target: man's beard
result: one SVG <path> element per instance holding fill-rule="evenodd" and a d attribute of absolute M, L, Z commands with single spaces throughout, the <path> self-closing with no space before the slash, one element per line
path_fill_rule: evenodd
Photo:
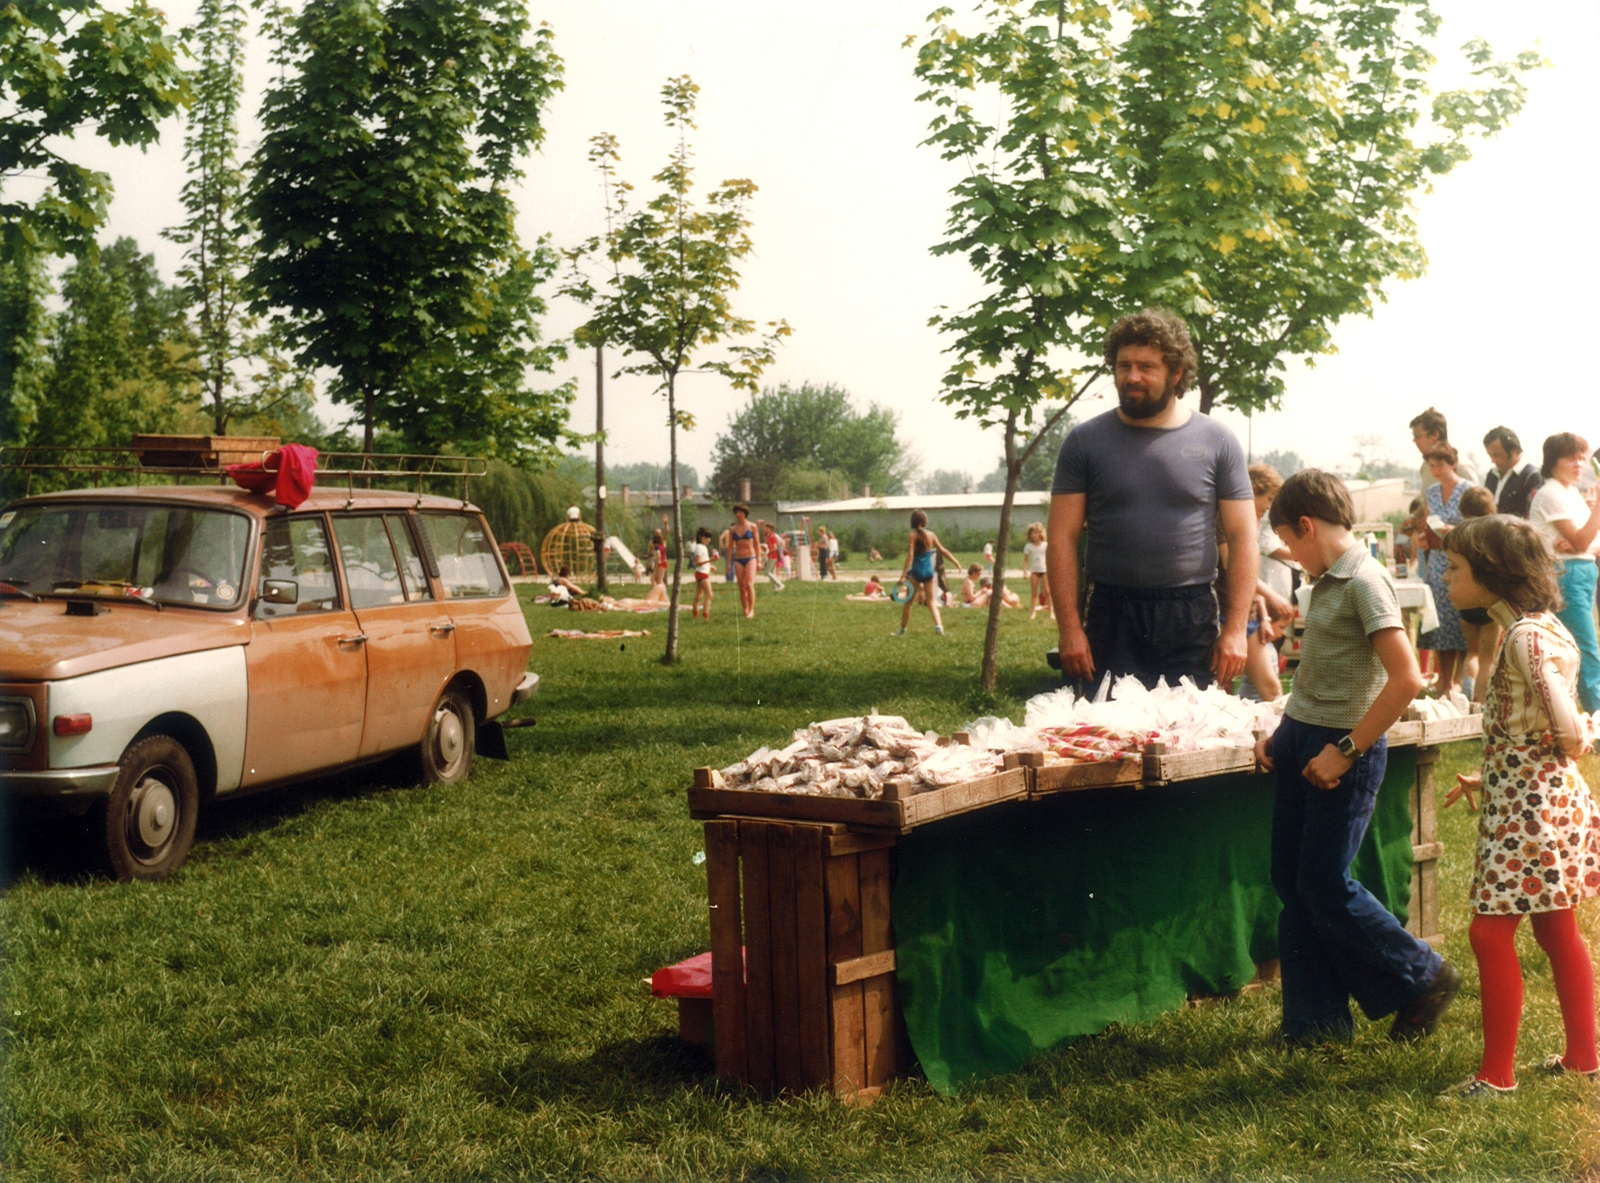
<path fill-rule="evenodd" d="M 1122 413 L 1132 420 L 1147 420 L 1158 416 L 1168 408 L 1176 396 L 1170 384 L 1164 385 L 1159 393 L 1152 395 L 1147 387 L 1136 389 L 1130 384 L 1118 384 L 1117 392 Z"/>

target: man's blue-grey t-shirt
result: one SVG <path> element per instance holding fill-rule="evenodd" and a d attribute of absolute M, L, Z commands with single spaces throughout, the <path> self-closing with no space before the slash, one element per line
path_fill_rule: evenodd
<path fill-rule="evenodd" d="M 1207 415 L 1196 413 L 1182 426 L 1167 429 L 1128 426 L 1113 409 L 1075 427 L 1064 441 L 1057 459 L 1052 494 L 1087 494 L 1086 576 L 1097 583 L 1141 588 L 1186 586 L 1211 582 L 1217 572 L 1216 514 L 1219 501 L 1252 499 L 1245 457 L 1233 433 Z"/>

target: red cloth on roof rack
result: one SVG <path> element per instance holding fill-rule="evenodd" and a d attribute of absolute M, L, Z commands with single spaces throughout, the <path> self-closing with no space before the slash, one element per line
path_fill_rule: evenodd
<path fill-rule="evenodd" d="M 276 504 L 292 510 L 304 502 L 312 490 L 318 453 L 315 448 L 296 444 L 287 444 L 278 450 L 267 454 L 262 461 L 227 466 L 226 471 L 239 487 L 255 493 L 273 493 Z"/>

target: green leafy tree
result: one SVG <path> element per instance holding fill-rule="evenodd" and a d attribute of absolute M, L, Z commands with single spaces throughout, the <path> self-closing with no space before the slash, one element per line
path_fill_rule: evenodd
<path fill-rule="evenodd" d="M 1278 471 L 1281 476 L 1286 477 L 1306 467 L 1306 462 L 1295 452 L 1291 450 L 1271 450 L 1258 457 L 1258 462 L 1269 465 Z"/>
<path fill-rule="evenodd" d="M 1056 461 L 1065 438 L 1076 424 L 1071 414 L 1057 414 L 1062 408 L 1046 407 L 1041 416 L 1047 427 L 1039 436 L 1038 444 L 1028 452 L 1018 479 L 1017 487 L 1019 491 L 1049 491 L 1053 485 Z M 978 492 L 1003 492 L 1006 483 L 1007 467 L 1003 459 L 997 466 L 978 486 Z M 1033 437 L 1029 437 L 1024 443 L 1031 443 Z"/>
<path fill-rule="evenodd" d="M 140 0 L 118 9 L 90 0 L 20 0 L 0 6 L 0 247 L 9 259 L 21 253 L 93 253 L 95 230 L 103 224 L 113 188 L 109 176 L 69 159 L 65 152 L 78 132 L 89 131 L 113 145 L 146 145 L 158 139 L 158 124 L 190 99 L 187 73 L 177 63 L 175 38 L 167 32 L 163 13 Z M 30 198 L 16 194 L 15 183 L 25 175 L 49 178 L 43 190 Z"/>
<path fill-rule="evenodd" d="M 640 462 L 626 465 L 609 465 L 607 475 L 608 487 L 620 488 L 625 484 L 637 491 L 665 491 L 672 485 L 672 474 L 668 466 Z M 680 462 L 677 474 L 682 483 L 696 489 L 701 488 L 697 471 L 693 466 Z"/>
<path fill-rule="evenodd" d="M 738 265 L 753 249 L 745 207 L 757 187 L 747 179 L 725 180 L 699 203 L 694 198 L 689 138 L 698 88 L 687 75 L 671 79 L 661 90 L 667 123 L 679 140 L 666 167 L 652 178 L 662 191 L 641 210 L 628 208 L 629 185 L 613 183 L 618 155 L 616 138 L 606 134 L 593 137 L 590 156 L 605 178 L 607 232 L 570 252 L 575 268 L 585 257 L 601 255 L 611 268 L 599 287 L 577 270 L 565 293 L 594 306 L 593 314 L 577 333 L 585 344 L 603 343 L 641 360 L 618 371 L 652 376 L 666 399 L 672 498 L 672 528 L 675 556 L 664 661 L 677 661 L 679 584 L 683 563 L 683 518 L 677 454 L 677 430 L 693 428 L 694 418 L 678 406 L 678 379 L 689 374 L 717 374 L 737 388 L 757 392 L 761 372 L 772 362 L 779 339 L 791 332 L 784 321 L 768 322 L 767 334 L 748 344 L 736 343 L 757 333 L 755 323 L 734 313 L 730 299 L 739 282 Z M 707 353 L 720 344 L 720 354 Z"/>
<path fill-rule="evenodd" d="M 1370 313 L 1386 281 L 1419 273 L 1424 263 L 1411 205 L 1414 194 L 1467 158 L 1469 139 L 1501 128 L 1524 101 L 1519 73 L 1540 64 L 1535 54 L 1500 64 L 1481 41 L 1465 51 L 1484 88 L 1439 95 L 1430 107 L 1436 138 L 1417 141 L 1438 19 L 1424 0 L 1383 5 L 1259 0 L 983 0 L 974 33 L 956 28 L 950 7 L 934 11 L 914 69 L 936 110 L 927 142 L 969 171 L 955 187 L 946 238 L 933 250 L 966 257 L 988 289 L 972 307 L 933 318 L 953 339 L 944 397 L 965 415 L 1003 430 L 1007 482 L 999 546 L 1007 546 L 1012 495 L 1027 459 L 1052 422 L 1032 427 L 1048 399 L 1072 405 L 1099 373 L 1069 360 L 1098 357 L 1104 332 L 1118 316 L 1144 305 L 1166 305 L 1189 319 L 1199 349 L 1201 410 L 1222 401 L 1246 409 L 1277 405 L 1284 357 L 1326 353 L 1336 321 L 1353 312 Z M 999 609 L 992 607 L 983 660 L 983 684 L 993 688 Z"/>
<path fill-rule="evenodd" d="M 141 253 L 133 239 L 122 238 L 68 268 L 61 285 L 62 310 L 53 320 L 38 412 L 29 443 L 51 447 L 126 446 L 134 433 L 177 430 L 196 409 L 197 389 L 193 367 L 184 361 L 194 346 L 181 292 L 160 280 L 153 256 Z"/>
<path fill-rule="evenodd" d="M 311 0 L 298 12 L 275 15 L 280 82 L 265 95 L 261 115 L 264 131 L 246 204 L 260 232 L 259 251 L 250 273 L 257 311 L 275 310 L 303 364 L 334 370 L 333 400 L 359 408 L 364 447 L 371 448 L 381 427 L 431 447 L 462 438 L 512 455 L 562 416 L 522 389 L 521 367 L 533 358 L 528 326 L 542 308 L 532 293 L 550 261 L 525 252 L 516 239 L 509 185 L 519 177 L 518 161 L 542 140 L 541 112 L 562 81 L 548 28 L 532 29 L 522 0 L 396 0 L 388 4 Z M 450 419 L 460 419 L 462 434 L 444 429 Z M 503 434 L 490 426 L 509 412 Z"/>
<path fill-rule="evenodd" d="M 909 461 L 906 448 L 897 436 L 898 414 L 874 403 L 866 412 L 857 411 L 847 391 L 830 383 L 819 387 L 806 382 L 796 388 L 785 383 L 757 394 L 734 416 L 714 444 L 711 492 L 724 501 L 738 500 L 742 478 L 750 478 L 753 496 L 762 499 L 785 495 L 785 475 L 797 470 L 835 475 L 839 486 L 858 495 L 868 485 L 877 493 L 905 493 Z"/>
<path fill-rule="evenodd" d="M 924 495 L 954 495 L 965 494 L 984 490 L 978 489 L 970 472 L 962 470 L 952 470 L 936 469 L 932 474 L 919 481 L 917 485 L 917 492 Z"/>
<path fill-rule="evenodd" d="M 43 399 L 43 381 L 48 372 L 47 354 L 49 321 L 45 300 L 54 293 L 42 258 L 30 252 L 6 257 L 0 253 L 0 445 L 29 442 Z"/>

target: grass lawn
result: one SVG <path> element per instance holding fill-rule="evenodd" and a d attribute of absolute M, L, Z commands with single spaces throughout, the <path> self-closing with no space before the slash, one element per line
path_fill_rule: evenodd
<path fill-rule="evenodd" d="M 1414 1047 L 1389 1044 L 1385 1024 L 1360 1022 L 1353 1045 L 1287 1055 L 1274 1048 L 1277 993 L 1112 1030 L 1050 1052 L 1022 1071 L 943 1098 L 914 1076 L 865 1109 L 814 1095 L 768 1102 L 713 1077 L 708 1059 L 677 1044 L 673 1003 L 651 999 L 642 977 L 708 946 L 702 837 L 682 798 L 693 766 L 725 764 L 811 720 L 878 708 L 945 731 L 982 712 L 1020 716 L 1024 698 L 1052 685 L 1042 660 L 1054 628 L 1010 612 L 1002 638 L 1002 692 L 992 701 L 975 691 L 984 616 L 952 610 L 947 637 L 934 637 L 924 609 L 905 638 L 890 637 L 898 610 L 842 601 L 849 584 L 761 590 L 756 621 L 739 619 L 732 589 L 719 582 L 713 622 L 682 621 L 682 662 L 663 668 L 665 617 L 580 616 L 532 606 L 537 727 L 510 733 L 512 763 L 481 762 L 467 786 L 420 789 L 381 768 L 218 807 L 205 819 L 189 864 L 168 884 L 126 886 L 82 876 L 48 830 L 12 826 L 0 924 L 4 945 L 3 1170 L 8 1179 L 703 1178 L 1600 1178 L 1600 1089 L 1527 1076 L 1514 1102 L 1474 1106 L 1435 1100 L 1478 1062 L 1477 977 L 1465 935 L 1474 820 L 1460 807 L 1442 814 L 1445 948 L 1468 982 L 1437 1036 Z M 1560 1049 L 1560 1024 L 1547 964 L 1523 926 L 1527 997 L 1520 1063 Z M 551 627 L 650 627 L 653 637 L 588 643 L 543 638 Z M 1475 744 L 1446 750 L 1439 784 L 1476 760 Z M 1591 945 L 1600 949 L 1600 910 L 1589 904 L 1582 918 Z"/>

